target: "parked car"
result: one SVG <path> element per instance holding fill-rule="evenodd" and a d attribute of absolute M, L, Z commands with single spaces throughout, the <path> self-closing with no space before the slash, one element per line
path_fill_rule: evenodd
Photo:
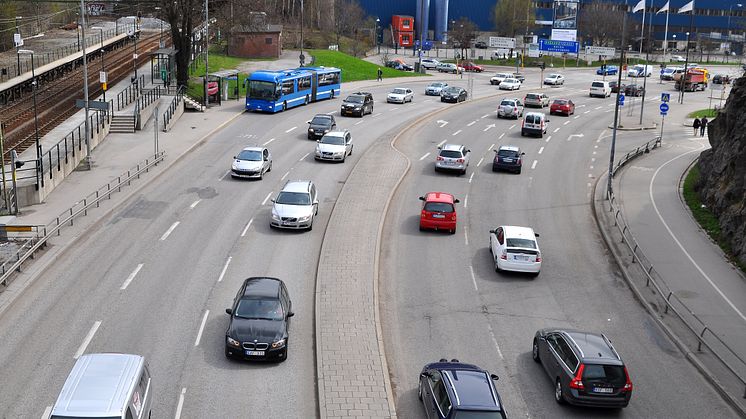
<path fill-rule="evenodd" d="M 504 117 L 509 118 L 507 117 L 518 119 L 523 115 L 524 109 L 524 105 L 520 99 L 515 98 L 513 99 L 503 99 L 498 106 L 497 113 L 497 117 L 500 118 Z"/>
<path fill-rule="evenodd" d="M 549 119 L 544 113 L 538 112 L 527 112 L 524 116 L 521 126 L 521 136 L 532 135 L 537 135 L 541 138 L 547 132 Z"/>
<path fill-rule="evenodd" d="M 315 139 L 319 138 L 328 132 L 336 128 L 336 121 L 333 115 L 323 114 L 317 114 L 314 118 L 308 121 L 309 126 L 307 135 L 308 139 Z"/>
<path fill-rule="evenodd" d="M 427 58 L 423 58 L 421 64 L 422 67 L 426 69 L 436 69 L 438 64 L 440 64 L 440 61 L 436 59 Z"/>
<path fill-rule="evenodd" d="M 225 335 L 225 355 L 229 358 L 237 358 L 245 360 L 266 360 L 283 361 L 287 359 L 290 318 L 294 316 L 291 299 L 283 281 L 277 278 L 267 277 L 250 277 L 244 281 L 238 291 L 230 308 L 226 308 L 226 313 L 230 315 L 230 320 Z"/>
<path fill-rule="evenodd" d="M 506 78 L 500 83 L 499 88 L 501 90 L 516 90 L 520 89 L 521 85 L 520 81 L 514 78 Z"/>
<path fill-rule="evenodd" d="M 404 103 L 413 101 L 414 92 L 409 88 L 394 88 L 387 96 L 387 103 Z"/>
<path fill-rule="evenodd" d="M 512 78 L 510 73 L 498 73 L 491 77 L 490 82 L 491 85 L 498 85 L 504 80 L 508 78 Z"/>
<path fill-rule="evenodd" d="M 644 87 L 634 84 L 629 84 L 631 85 L 626 85 L 624 89 L 624 94 L 628 96 L 633 96 L 637 97 L 642 96 L 644 91 Z"/>
<path fill-rule="evenodd" d="M 367 92 L 357 92 L 348 96 L 342 103 L 340 114 L 343 116 L 348 115 L 353 115 L 357 114 L 360 118 L 366 114 L 372 114 L 374 102 L 372 94 Z"/>
<path fill-rule="evenodd" d="M 452 102 L 456 103 L 465 101 L 467 98 L 467 91 L 461 87 L 453 86 L 449 86 L 442 90 L 441 97 L 441 102 Z"/>
<path fill-rule="evenodd" d="M 452 63 L 439 63 L 436 67 L 437 71 L 442 72 L 452 73 L 455 74 L 460 73 L 464 71 L 463 67 L 457 66 L 456 64 Z"/>
<path fill-rule="evenodd" d="M 613 65 L 602 65 L 596 72 L 597 75 L 616 75 L 618 72 L 618 67 Z"/>
<path fill-rule="evenodd" d="M 597 80 L 592 82 L 590 87 L 589 94 L 590 97 L 601 97 L 605 98 L 610 96 L 612 92 L 609 83 L 610 82 Z"/>
<path fill-rule="evenodd" d="M 492 171 L 495 172 L 502 170 L 511 171 L 520 175 L 522 168 L 522 156 L 526 154 L 521 151 L 520 147 L 509 145 L 501 146 L 496 150 L 492 150 L 496 153 L 493 160 Z"/>
<path fill-rule="evenodd" d="M 315 185 L 312 181 L 307 181 L 299 180 L 297 181 L 287 181 L 272 203 L 270 227 L 276 228 L 293 229 L 303 229 L 312 230 L 314 218 L 318 213 L 318 197 Z"/>
<path fill-rule="evenodd" d="M 239 154 L 233 157 L 233 162 L 231 168 L 231 176 L 235 178 L 254 178 L 263 179 L 264 174 L 271 171 L 272 167 L 272 156 L 268 149 L 264 147 L 253 147 L 245 147 Z"/>
<path fill-rule="evenodd" d="M 406 71 L 413 71 L 414 67 L 412 65 L 408 64 L 403 60 L 399 58 L 395 58 L 393 61 L 399 64 L 400 68 L 398 68 L 398 69 Z"/>
<path fill-rule="evenodd" d="M 630 401 L 633 389 L 633 385 L 625 364 L 609 339 L 605 334 L 558 328 L 547 328 L 536 331 L 532 344 L 532 358 L 541 365 L 554 383 L 554 396 L 557 403 L 568 403 L 576 405 L 600 407 L 621 408 L 627 407 Z"/>
<path fill-rule="evenodd" d="M 487 49 L 488 47 L 487 43 L 483 41 L 477 41 L 475 44 L 475 48 L 480 49 Z"/>
<path fill-rule="evenodd" d="M 546 85 L 563 85 L 565 80 L 564 76 L 560 74 L 550 74 L 544 79 L 543 83 Z"/>
<path fill-rule="evenodd" d="M 527 107 L 531 106 L 532 107 L 536 107 L 543 108 L 550 105 L 550 98 L 544 93 L 528 93 L 524 98 L 524 105 Z"/>
<path fill-rule="evenodd" d="M 612 93 L 618 93 L 619 91 L 619 86 L 617 82 L 618 81 L 609 81 L 609 85 Z M 622 86 L 622 93 L 624 90 L 625 85 L 623 83 Z"/>
<path fill-rule="evenodd" d="M 519 82 L 523 83 L 525 80 L 525 76 L 524 74 L 519 72 L 516 72 L 511 74 L 512 78 L 514 78 L 518 80 Z"/>
<path fill-rule="evenodd" d="M 479 72 L 483 72 L 485 68 L 470 61 L 469 61 L 465 62 L 462 62 L 461 65 L 465 71 Z"/>
<path fill-rule="evenodd" d="M 425 195 L 418 198 L 423 202 L 420 215 L 419 227 L 420 231 L 428 229 L 449 231 L 451 234 L 455 234 L 457 223 L 457 213 L 455 208 L 455 204 L 461 202 L 450 194 L 442 192 L 430 192 Z"/>
<path fill-rule="evenodd" d="M 444 170 L 449 171 L 457 171 L 462 175 L 466 173 L 470 160 L 470 150 L 463 145 L 451 144 L 446 144 L 438 148 L 439 151 L 435 161 L 435 170 L 436 172 Z"/>
<path fill-rule="evenodd" d="M 427 95 L 431 95 L 440 96 L 443 89 L 447 87 L 448 87 L 448 83 L 442 82 L 433 82 L 428 85 L 425 89 L 425 94 Z"/>
<path fill-rule="evenodd" d="M 315 150 L 314 157 L 317 160 L 340 161 L 344 163 L 347 156 L 352 154 L 353 149 L 353 145 L 351 142 L 351 135 L 349 131 L 345 129 L 346 130 L 332 131 L 326 134 L 319 140 Z"/>
<path fill-rule="evenodd" d="M 671 57 L 671 61 L 676 62 L 686 62 L 686 58 L 680 55 L 674 55 Z"/>
<path fill-rule="evenodd" d="M 653 69 L 653 65 L 643 65 L 640 64 L 629 67 L 628 72 L 628 77 L 648 77 L 652 75 Z"/>
<path fill-rule="evenodd" d="M 569 99 L 555 99 L 550 106 L 550 115 L 555 114 L 563 114 L 567 116 L 574 114 L 575 110 L 575 105 L 573 101 Z"/>
<path fill-rule="evenodd" d="M 540 236 L 529 227 L 509 226 L 500 226 L 490 231 L 489 241 L 491 254 L 496 272 L 508 271 L 528 273 L 534 276 L 538 276 L 541 269 L 541 253 L 536 238 Z"/>
<path fill-rule="evenodd" d="M 715 84 L 729 84 L 730 82 L 730 76 L 726 75 L 718 74 L 712 78 L 712 83 Z"/>
<path fill-rule="evenodd" d="M 426 413 L 426 417 L 430 419 L 456 419 L 461 418 L 506 419 L 507 417 L 501 398 L 494 385 L 493 381 L 499 380 L 497 376 L 472 364 L 461 363 L 455 359 L 449 361 L 442 359 L 438 362 L 426 364 L 421 371 L 418 380 L 418 397 L 422 402 Z"/>

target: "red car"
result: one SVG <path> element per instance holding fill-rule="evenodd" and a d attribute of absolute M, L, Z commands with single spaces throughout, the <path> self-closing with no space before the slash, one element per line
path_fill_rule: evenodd
<path fill-rule="evenodd" d="M 556 113 L 560 114 L 564 114 L 568 116 L 574 114 L 575 110 L 575 103 L 568 99 L 555 99 L 552 103 L 550 107 L 550 115 Z"/>
<path fill-rule="evenodd" d="M 457 215 L 454 204 L 461 202 L 450 194 L 442 192 L 430 192 L 418 198 L 424 202 L 421 211 L 419 227 L 420 231 L 428 229 L 441 230 L 447 230 L 452 234 L 456 233 Z"/>
<path fill-rule="evenodd" d="M 464 71 L 483 72 L 484 68 L 472 62 L 463 62 L 460 67 L 463 67 Z"/>

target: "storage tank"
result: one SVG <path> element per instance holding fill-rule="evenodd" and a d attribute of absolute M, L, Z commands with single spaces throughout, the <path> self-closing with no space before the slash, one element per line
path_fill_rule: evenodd
<path fill-rule="evenodd" d="M 435 13 L 434 20 L 435 18 L 434 27 L 434 39 L 437 41 L 444 41 L 447 33 L 448 27 L 448 12 L 449 0 L 433 0 L 434 2 Z"/>
<path fill-rule="evenodd" d="M 415 21 L 416 31 L 415 35 L 418 40 L 422 37 L 422 39 L 427 39 L 427 35 L 429 27 L 430 0 L 417 0 L 417 5 L 416 16 Z"/>

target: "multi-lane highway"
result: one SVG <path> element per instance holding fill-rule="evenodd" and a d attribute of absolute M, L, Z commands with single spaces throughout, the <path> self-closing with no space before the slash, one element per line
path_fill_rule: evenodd
<path fill-rule="evenodd" d="M 495 119 L 495 108 L 500 97 L 520 97 L 539 88 L 539 72 L 529 69 L 525 87 L 518 92 L 501 92 L 488 84 L 489 74 L 474 75 L 474 101 L 453 106 L 422 94 L 426 82 L 401 80 L 401 84 L 417 91 L 413 104 L 385 104 L 385 94 L 392 86 L 369 87 L 376 100 L 374 113 L 361 119 L 339 117 L 339 100 L 326 101 L 275 115 L 244 114 L 148 185 L 137 196 L 94 228 L 17 300 L 0 319 L 0 361 L 4 391 L 0 392 L 0 417 L 39 417 L 52 405 L 77 355 L 94 352 L 127 352 L 147 357 L 156 383 L 153 417 L 215 418 L 237 416 L 314 418 L 317 414 L 313 296 L 318 257 L 331 209 L 357 159 L 384 133 L 403 131 L 396 145 L 413 163 L 397 192 L 387 216 L 381 259 L 382 326 L 399 417 L 423 417 L 415 395 L 417 374 L 423 364 L 446 356 L 476 363 L 502 376 L 497 386 L 512 416 L 544 417 L 601 415 L 607 412 L 558 407 L 552 399 L 552 383 L 529 356 L 531 337 L 537 328 L 556 325 L 603 331 L 612 338 L 629 367 L 636 388 L 629 408 L 620 414 L 629 417 L 731 417 L 732 412 L 643 311 L 618 274 L 595 229 L 588 204 L 593 182 L 606 166 L 613 99 L 587 99 L 588 71 L 566 71 L 568 81 L 564 87 L 543 89 L 553 97 L 570 97 L 579 105 L 573 117 L 553 116 L 545 138 L 520 137 L 520 121 Z M 242 279 L 257 275 L 277 276 L 287 282 L 295 313 L 290 332 L 288 361 L 278 364 L 249 364 L 227 360 L 223 354 L 226 312 Z M 494 273 L 487 248 L 487 230 L 501 224 L 529 225 L 539 232 L 545 267 L 537 279 Z M 319 216 L 312 232 L 282 232 L 269 229 L 270 200 L 287 179 L 311 179 L 320 193 Z M 315 113 L 334 113 L 339 127 L 351 130 L 355 152 L 343 165 L 314 162 L 314 143 L 306 139 L 306 123 Z M 461 200 L 457 235 L 422 233 L 417 230 L 418 196 L 435 189 L 453 193 Z M 274 157 L 273 170 L 261 181 L 237 181 L 229 177 L 231 157 L 249 144 L 268 145 Z M 467 175 L 459 177 L 433 172 L 435 147 L 444 141 L 469 145 L 473 155 Z M 492 148 L 509 143 L 519 145 L 526 153 L 523 174 L 491 173 Z M 619 138 L 620 149 L 648 138 L 648 133 L 625 135 Z M 467 78 L 439 74 L 432 78 L 467 87 Z"/>

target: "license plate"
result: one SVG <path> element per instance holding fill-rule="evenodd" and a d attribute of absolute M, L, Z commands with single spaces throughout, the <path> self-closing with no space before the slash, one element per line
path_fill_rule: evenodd
<path fill-rule="evenodd" d="M 257 351 L 245 350 L 246 356 L 263 356 L 265 355 L 265 351 Z"/>
<path fill-rule="evenodd" d="M 293 225 L 294 223 L 295 222 L 288 221 L 284 221 L 283 220 L 282 225 Z"/>
<path fill-rule="evenodd" d="M 598 393 L 613 393 L 613 388 L 594 387 L 593 390 L 593 392 Z"/>
<path fill-rule="evenodd" d="M 515 260 L 524 261 L 529 261 L 529 256 L 527 255 L 513 255 L 513 259 Z"/>
<path fill-rule="evenodd" d="M 445 218 L 445 215 L 441 214 L 433 214 L 433 218 L 438 218 L 440 219 Z"/>

